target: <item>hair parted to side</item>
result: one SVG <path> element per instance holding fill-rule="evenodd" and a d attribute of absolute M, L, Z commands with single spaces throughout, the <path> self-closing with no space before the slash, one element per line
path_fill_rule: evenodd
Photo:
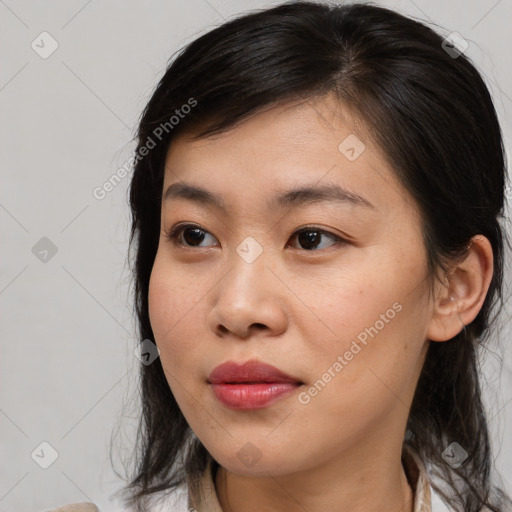
<path fill-rule="evenodd" d="M 197 138 L 222 132 L 253 115 L 283 102 L 319 97 L 332 92 L 358 115 L 389 161 L 391 168 L 418 204 L 422 218 L 422 228 L 431 284 L 447 271 L 449 263 L 464 255 L 471 237 L 480 233 L 490 240 L 494 258 L 494 274 L 484 303 L 475 320 L 448 342 L 431 342 L 410 411 L 407 440 L 444 484 L 433 486 L 457 512 L 479 512 L 484 505 L 494 512 L 512 509 L 510 498 L 491 482 L 492 462 L 490 440 L 479 380 L 479 352 L 502 308 L 504 241 L 510 246 L 503 228 L 506 169 L 501 130 L 491 96 L 478 71 L 464 54 L 454 59 L 442 47 L 443 37 L 421 23 L 385 8 L 369 4 L 333 5 L 309 2 L 293 2 L 239 16 L 199 37 L 179 52 L 161 79 L 142 114 L 137 134 L 137 153 L 151 141 L 151 150 L 136 159 L 130 190 L 132 221 L 129 252 L 136 248 L 132 267 L 139 340 L 154 339 L 148 314 L 148 292 L 150 276 L 158 246 L 165 157 L 174 136 L 183 131 L 198 131 Z M 125 501 L 142 512 L 157 491 L 172 490 L 184 481 L 185 471 L 198 472 L 205 468 L 207 451 L 189 427 L 170 389 L 159 358 L 152 365 L 140 365 L 140 389 L 142 409 L 138 433 L 134 473 L 123 492 Z M 451 468 L 442 457 L 443 450 L 454 440 L 468 452 L 468 458 L 459 468 Z"/>

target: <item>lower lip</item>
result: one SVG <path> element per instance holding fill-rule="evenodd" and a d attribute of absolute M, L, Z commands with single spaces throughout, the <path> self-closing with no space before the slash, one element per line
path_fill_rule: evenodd
<path fill-rule="evenodd" d="M 228 407 L 236 409 L 255 409 L 262 408 L 281 398 L 283 398 L 293 392 L 300 385 L 297 383 L 287 383 L 274 383 L 238 384 L 211 384 L 214 393 L 218 400 Z"/>

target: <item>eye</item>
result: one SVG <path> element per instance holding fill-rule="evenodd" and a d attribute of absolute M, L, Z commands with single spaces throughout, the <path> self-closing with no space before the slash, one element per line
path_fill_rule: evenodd
<path fill-rule="evenodd" d="M 327 237 L 332 239 L 335 243 L 342 243 L 345 241 L 338 236 L 314 226 L 308 226 L 296 231 L 292 236 L 292 238 L 296 237 L 298 242 L 304 247 L 301 248 L 308 250 L 320 248 L 321 249 L 326 247 L 319 247 L 322 237 Z"/>
<path fill-rule="evenodd" d="M 215 237 L 199 226 L 190 224 L 185 225 L 177 225 L 169 231 L 165 233 L 165 236 L 170 239 L 173 243 L 187 247 L 208 247 L 199 245 L 209 236 L 215 240 Z"/>
<path fill-rule="evenodd" d="M 169 239 L 177 245 L 181 245 L 187 247 L 207 247 L 210 245 L 201 245 L 209 236 L 216 241 L 215 237 L 208 232 L 197 225 L 189 224 L 177 225 L 164 234 Z M 321 249 L 326 248 L 321 246 L 322 237 L 329 238 L 334 241 L 333 245 L 345 242 L 338 236 L 314 226 L 307 226 L 293 233 L 291 239 L 297 238 L 297 240 L 302 247 L 298 248 L 310 251 L 313 249 Z"/>

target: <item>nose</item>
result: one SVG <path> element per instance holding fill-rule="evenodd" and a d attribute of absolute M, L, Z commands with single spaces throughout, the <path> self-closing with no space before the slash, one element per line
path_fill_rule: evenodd
<path fill-rule="evenodd" d="M 255 261 L 248 263 L 235 253 L 230 260 L 231 267 L 213 290 L 212 307 L 209 312 L 207 321 L 209 329 L 218 336 L 223 337 L 233 336 L 243 339 L 247 339 L 254 335 L 269 337 L 277 336 L 286 330 L 288 318 L 285 308 L 286 301 L 284 295 L 286 289 L 272 271 L 267 266 L 268 261 L 263 254 Z"/>

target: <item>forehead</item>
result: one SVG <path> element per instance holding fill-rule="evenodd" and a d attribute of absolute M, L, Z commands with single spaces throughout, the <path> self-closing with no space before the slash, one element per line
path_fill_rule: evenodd
<path fill-rule="evenodd" d="M 382 151 L 369 136 L 362 122 L 346 107 L 331 96 L 285 103 L 255 114 L 225 132 L 194 141 L 192 137 L 196 132 L 182 132 L 170 145 L 166 159 L 163 196 L 171 185 L 184 181 L 205 187 L 233 201 L 236 195 L 254 202 L 254 195 L 273 195 L 274 191 L 288 190 L 292 187 L 309 186 L 316 183 L 321 186 L 336 185 L 351 193 L 364 197 L 375 206 L 391 205 L 397 200 L 396 195 L 408 201 L 407 194 L 392 172 Z"/>
<path fill-rule="evenodd" d="M 193 148 L 195 153 L 202 148 L 211 152 L 217 147 L 224 149 L 229 144 L 232 148 L 232 154 L 239 150 L 242 144 L 247 152 L 252 149 L 265 150 L 265 154 L 273 149 L 285 152 L 288 158 L 293 158 L 293 151 L 312 146 L 316 140 L 329 138 L 331 143 L 341 142 L 341 137 L 351 134 L 356 136 L 361 140 L 371 144 L 364 125 L 357 116 L 331 94 L 307 99 L 283 102 L 274 106 L 267 106 L 233 125 L 224 131 L 201 139 L 194 138 L 206 125 L 200 124 L 179 134 L 172 142 L 168 150 L 167 159 L 179 158 L 186 147 Z"/>

